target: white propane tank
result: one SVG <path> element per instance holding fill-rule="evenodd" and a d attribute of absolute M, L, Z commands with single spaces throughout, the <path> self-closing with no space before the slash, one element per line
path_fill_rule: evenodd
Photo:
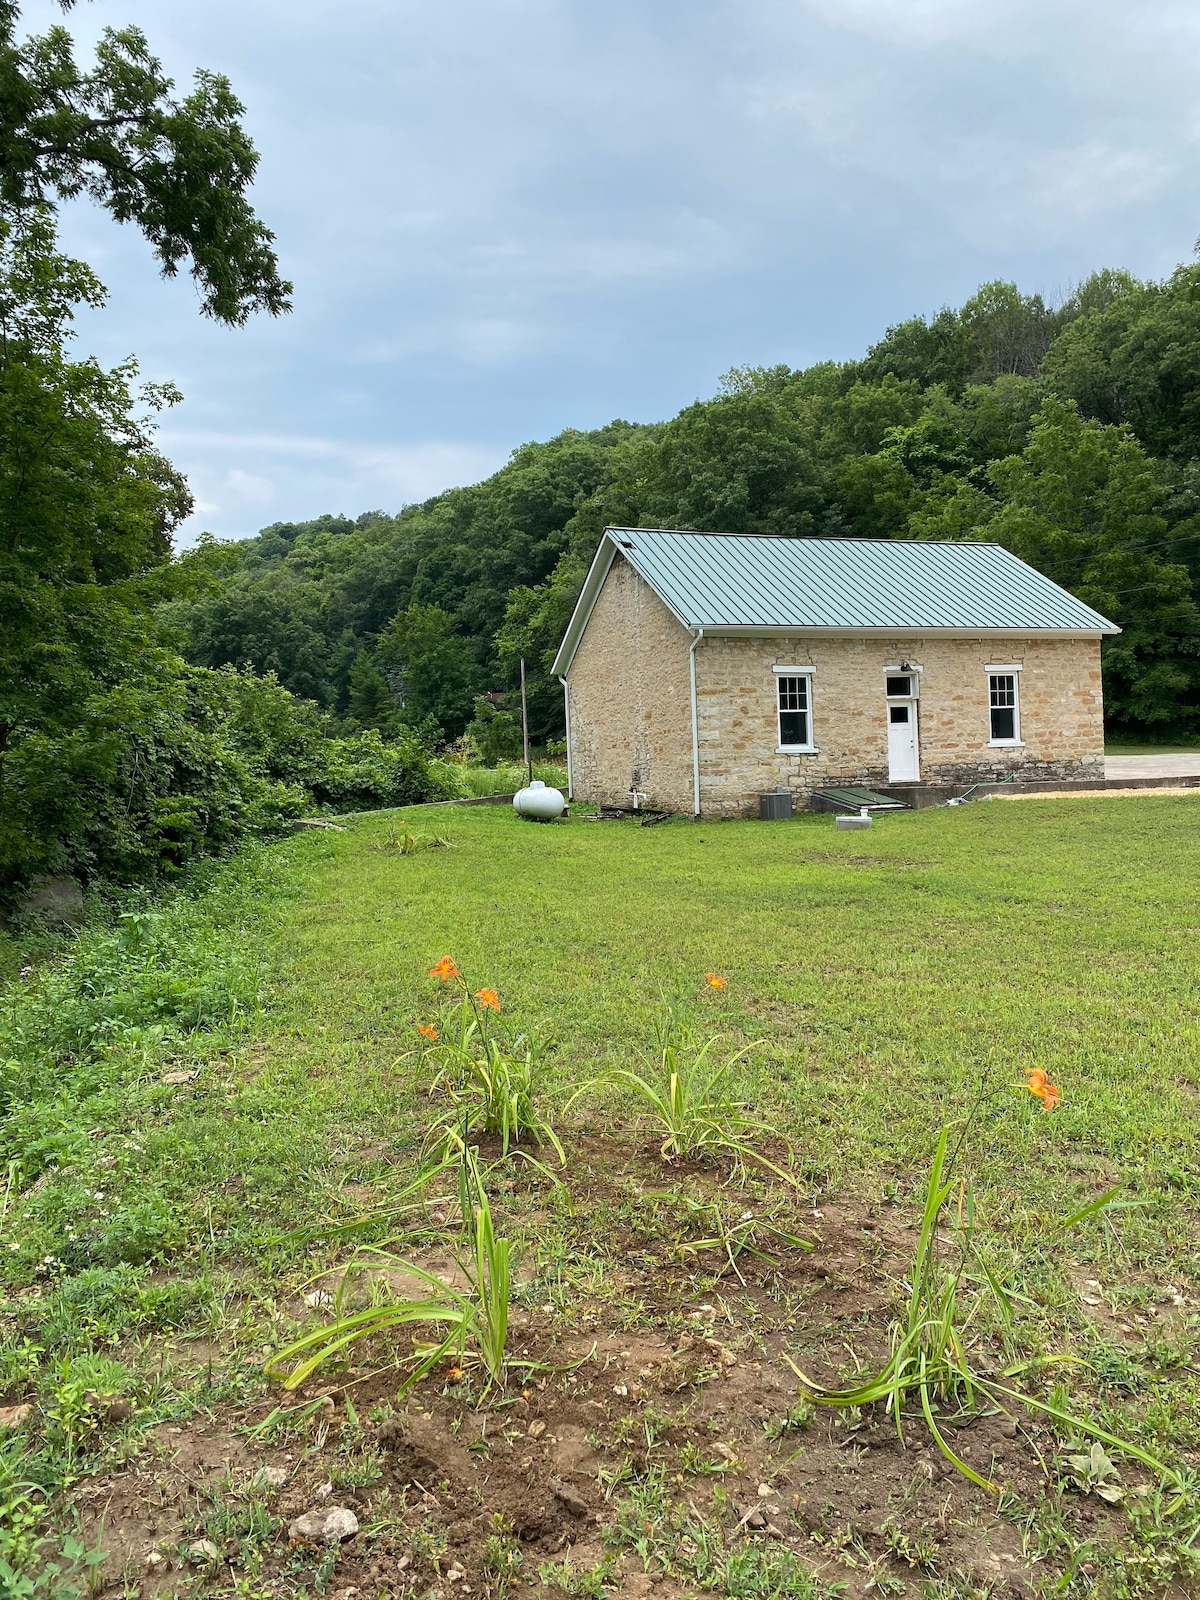
<path fill-rule="evenodd" d="M 560 817 L 565 808 L 566 802 L 561 792 L 555 788 L 548 787 L 540 780 L 535 780 L 515 794 L 513 802 L 514 808 L 521 817 L 548 822 Z"/>

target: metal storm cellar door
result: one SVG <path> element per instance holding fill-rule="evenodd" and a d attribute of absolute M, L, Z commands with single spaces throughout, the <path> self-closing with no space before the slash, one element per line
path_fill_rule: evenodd
<path fill-rule="evenodd" d="M 888 673 L 885 680 L 888 748 L 889 781 L 895 783 L 919 781 L 918 710 L 918 681 L 915 673 Z"/>

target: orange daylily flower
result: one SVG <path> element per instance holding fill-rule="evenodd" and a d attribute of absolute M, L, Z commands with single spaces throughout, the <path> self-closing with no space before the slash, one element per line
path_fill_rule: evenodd
<path fill-rule="evenodd" d="M 493 988 L 483 988 L 475 994 L 474 998 L 478 1000 L 484 1009 L 490 1009 L 498 1013 L 500 1009 L 498 992 Z"/>
<path fill-rule="evenodd" d="M 714 973 L 710 972 L 706 974 L 706 981 L 709 987 L 715 990 L 722 990 L 727 987 L 727 978 Z"/>
<path fill-rule="evenodd" d="M 451 957 L 444 955 L 436 965 L 429 970 L 428 976 L 439 978 L 444 984 L 452 978 L 457 978 L 461 976 Z"/>
<path fill-rule="evenodd" d="M 431 1024 L 418 1024 L 418 1032 L 431 1042 L 436 1040 L 439 1036 L 439 1031 L 435 1025 Z"/>
<path fill-rule="evenodd" d="M 1036 1067 L 1024 1068 L 1027 1079 L 1026 1087 L 1029 1092 L 1041 1100 L 1046 1110 L 1053 1110 L 1061 1100 L 1061 1094 L 1057 1087 L 1049 1081 L 1047 1073 L 1043 1069 Z"/>

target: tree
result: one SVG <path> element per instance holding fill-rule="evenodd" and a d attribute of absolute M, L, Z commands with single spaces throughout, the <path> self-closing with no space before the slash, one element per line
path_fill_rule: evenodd
<path fill-rule="evenodd" d="M 803 424 L 788 402 L 786 389 L 733 393 L 715 401 L 691 405 L 664 429 L 645 456 L 640 498 L 643 518 L 650 524 L 707 530 L 808 535 L 830 530 L 826 497 Z"/>
<path fill-rule="evenodd" d="M 192 508 L 186 484 L 154 450 L 147 420 L 131 387 L 137 369 L 131 363 L 107 373 L 94 362 L 71 362 L 63 349 L 74 304 L 100 300 L 99 286 L 86 267 L 55 253 L 48 218 L 38 213 L 21 229 L 0 220 L 0 758 L 20 726 L 62 726 L 91 686 L 115 681 L 150 645 L 148 606 L 164 592 L 172 529 Z M 169 391 L 142 391 L 150 410 L 173 399 Z"/>
<path fill-rule="evenodd" d="M 1121 626 L 1122 634 L 1105 642 L 1104 651 L 1106 711 L 1112 725 L 1184 731 L 1200 718 L 1200 617 L 1187 568 L 1173 560 L 1163 508 L 1167 491 L 1162 474 L 1128 428 L 1108 426 L 1082 417 L 1071 402 L 1051 398 L 1036 413 L 1025 450 L 992 463 L 979 482 L 947 477 L 936 483 L 909 523 L 908 534 L 924 538 L 971 538 L 997 541 Z"/>
<path fill-rule="evenodd" d="M 209 315 L 238 324 L 253 310 L 285 311 L 289 287 L 279 276 L 270 237 L 245 200 L 257 158 L 237 120 L 242 111 L 223 78 L 200 73 L 194 93 L 179 102 L 137 30 L 104 33 L 93 72 L 79 69 L 65 28 L 17 44 L 18 7 L 0 0 L 0 896 L 37 869 L 153 873 L 203 849 L 220 848 L 253 824 L 272 784 L 240 747 L 225 679 L 186 665 L 163 637 L 154 609 L 190 581 L 209 582 L 217 566 L 208 550 L 188 568 L 171 563 L 171 533 L 192 507 L 186 483 L 153 446 L 153 414 L 179 397 L 170 385 L 138 387 L 132 360 L 110 371 L 66 353 L 75 309 L 102 305 L 105 291 L 89 268 L 57 251 L 54 227 L 58 202 L 86 193 L 146 234 L 168 276 L 187 262 Z M 304 795 L 293 789 L 275 795 L 286 813 Z"/>
<path fill-rule="evenodd" d="M 366 651 L 359 651 L 350 669 L 348 684 L 348 712 L 354 722 L 363 728 L 372 728 L 382 732 L 390 731 L 396 720 L 398 708 L 396 700 L 385 678 Z"/>
<path fill-rule="evenodd" d="M 1098 286 L 1085 313 L 1066 329 L 1046 356 L 1042 370 L 1047 383 L 1058 395 L 1075 400 L 1085 415 L 1113 424 L 1127 423 L 1144 445 L 1156 455 L 1184 460 L 1196 457 L 1197 424 L 1200 420 L 1200 265 L 1179 268 L 1164 284 L 1142 284 L 1127 278 L 1111 286 L 1106 296 Z"/>
<path fill-rule="evenodd" d="M 240 121 L 244 110 L 224 76 L 200 70 L 192 92 L 180 100 L 138 28 L 105 29 L 92 71 L 84 71 L 74 59 L 74 40 L 61 25 L 18 43 L 16 36 L 18 0 L 0 0 L 0 213 L 11 221 L 52 212 L 55 202 L 88 193 L 121 222 L 134 222 L 153 246 L 165 275 L 172 276 L 186 263 L 200 289 L 204 313 L 235 325 L 259 308 L 277 314 L 290 308 L 291 285 L 280 277 L 271 233 L 254 214 L 247 197 L 259 158 Z M 74 0 L 59 0 L 66 11 Z"/>
<path fill-rule="evenodd" d="M 380 637 L 376 656 L 382 666 L 395 669 L 402 687 L 402 719 L 414 728 L 432 716 L 449 739 L 459 737 L 472 717 L 475 697 L 482 685 L 482 675 L 467 642 L 454 632 L 454 618 L 437 606 L 416 604 L 397 614 Z"/>

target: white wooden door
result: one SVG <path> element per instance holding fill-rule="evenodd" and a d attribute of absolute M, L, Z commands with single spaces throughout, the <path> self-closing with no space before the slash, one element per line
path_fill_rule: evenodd
<path fill-rule="evenodd" d="M 887 717 L 889 782 L 919 782 L 919 766 L 917 712 L 918 701 L 912 700 L 889 700 L 887 704 Z"/>

